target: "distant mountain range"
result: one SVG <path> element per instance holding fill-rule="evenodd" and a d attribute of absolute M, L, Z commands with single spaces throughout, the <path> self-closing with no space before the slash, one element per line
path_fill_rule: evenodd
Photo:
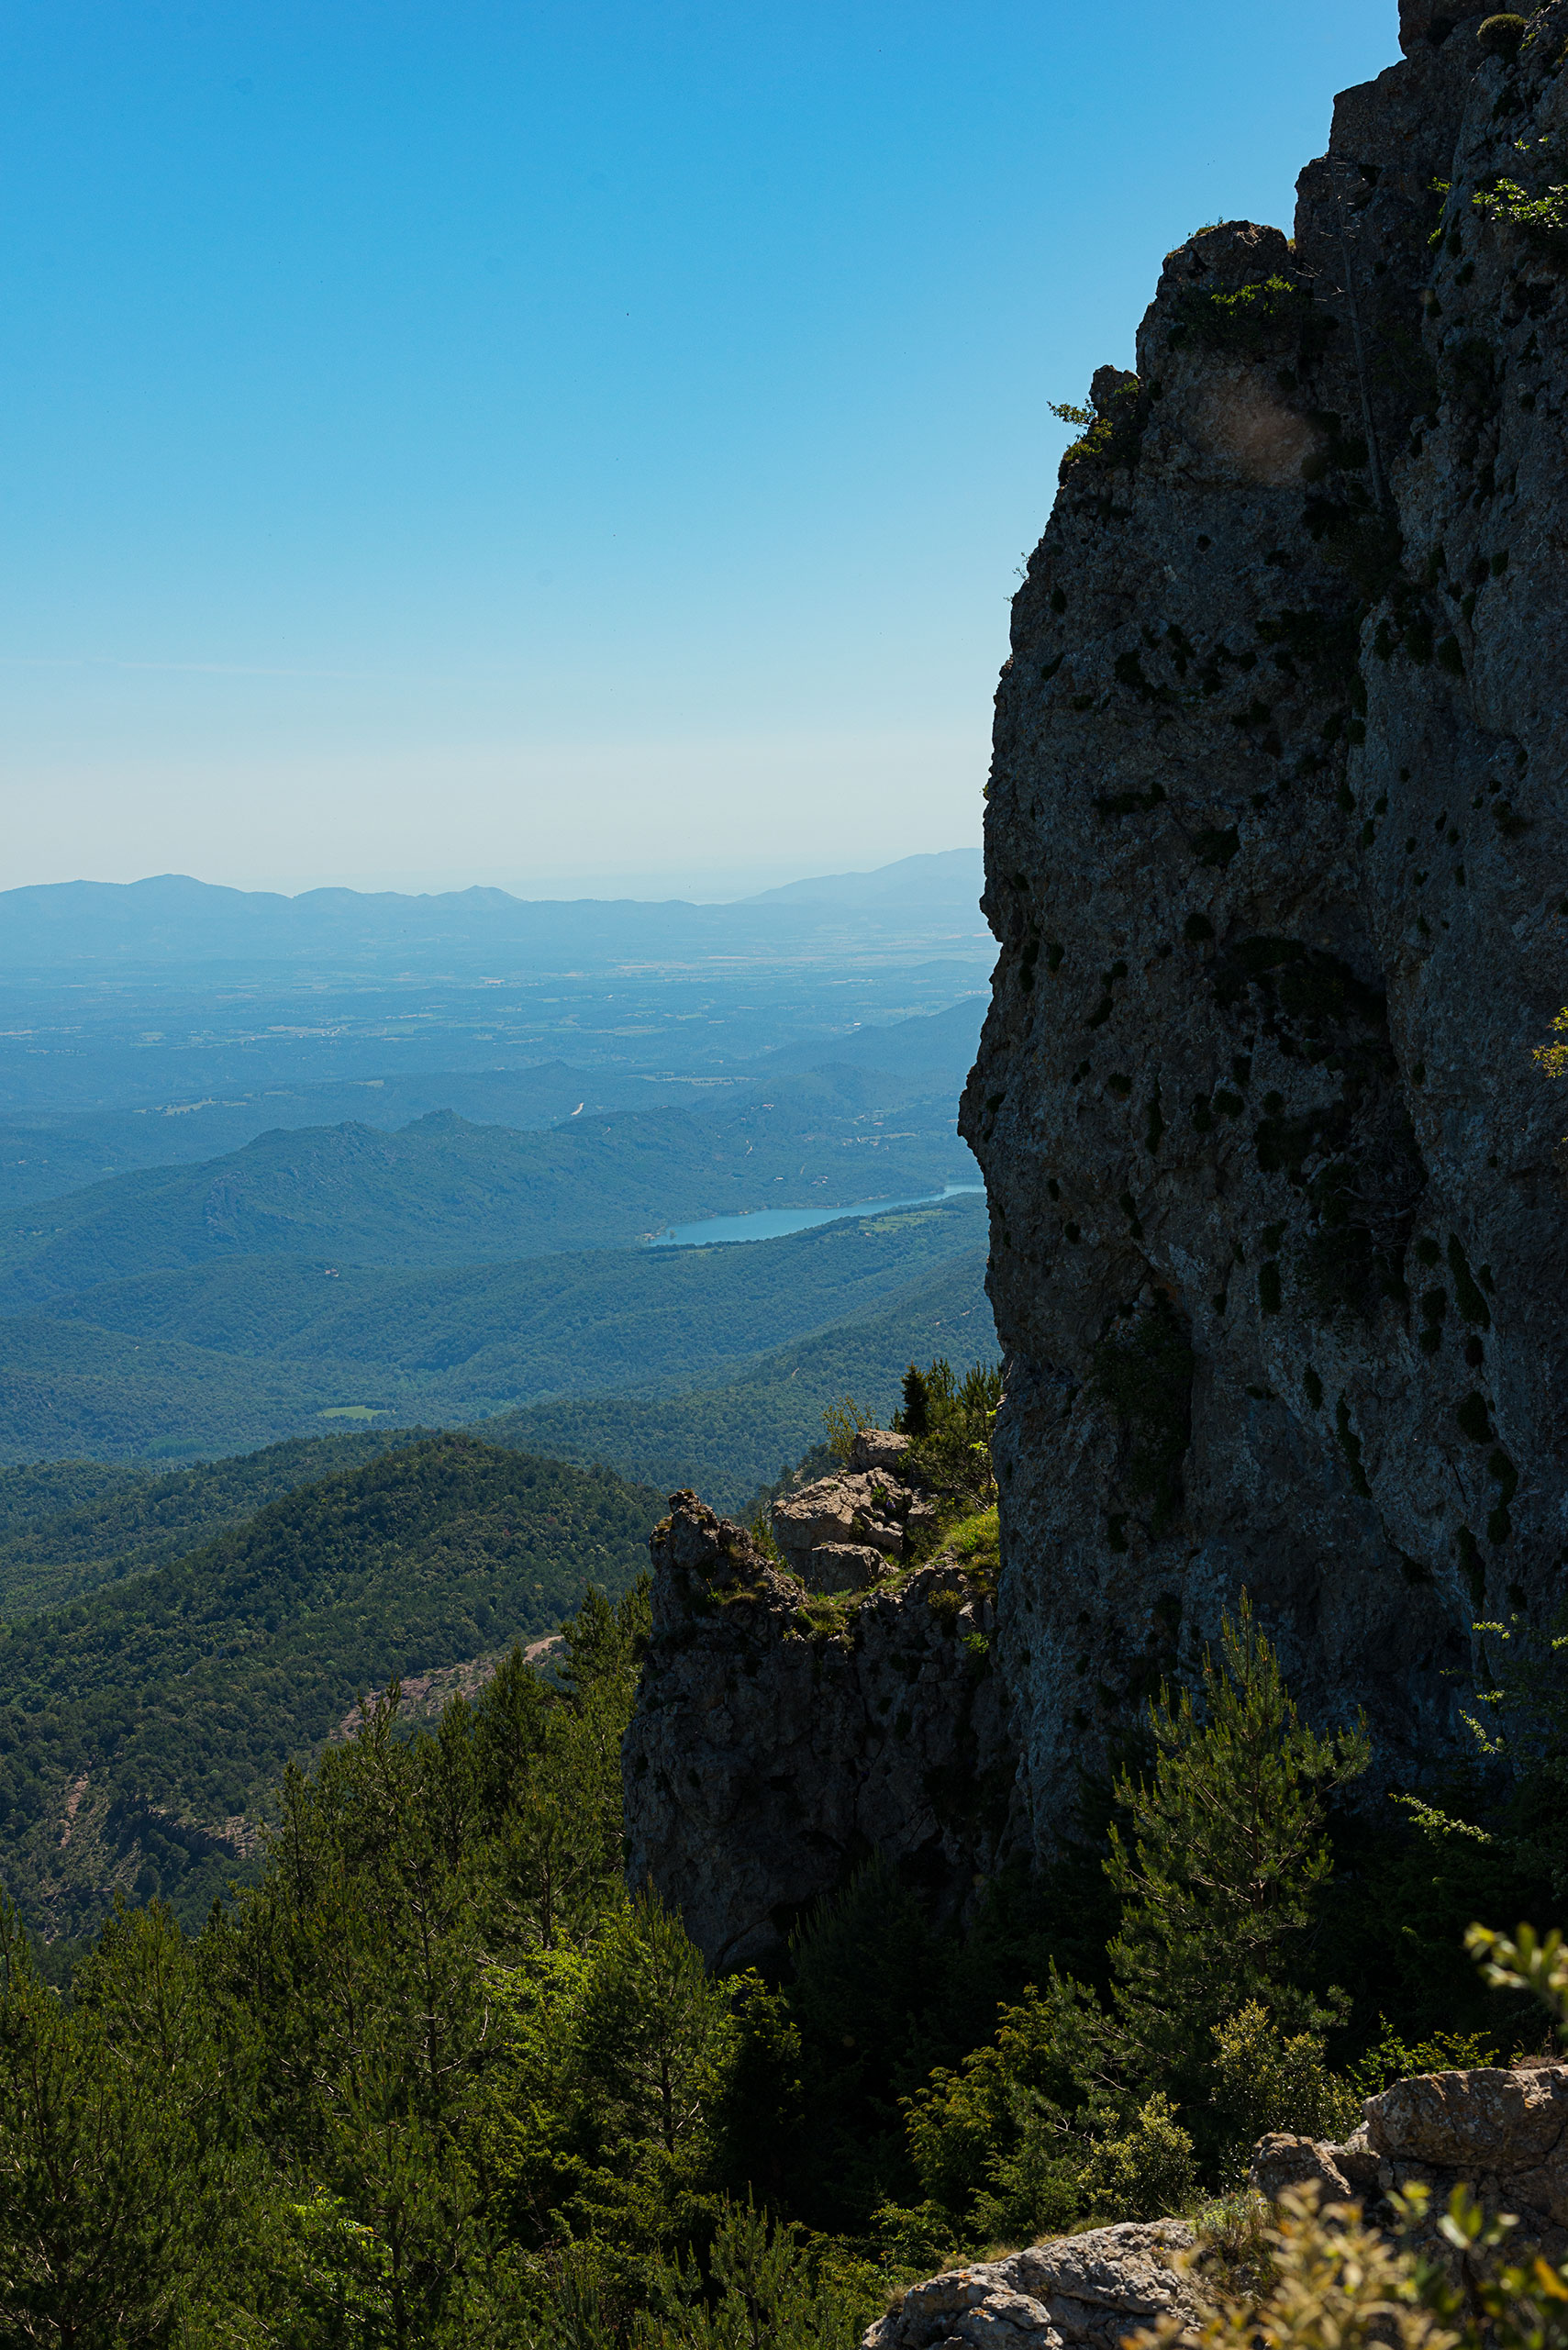
<path fill-rule="evenodd" d="M 929 951 L 965 944 L 982 952 L 988 939 L 976 906 L 982 881 L 981 852 L 975 849 L 912 856 L 873 872 L 797 882 L 730 905 L 696 905 L 683 901 L 523 899 L 486 886 L 420 896 L 319 888 L 293 897 L 230 888 L 172 874 L 123 885 L 83 881 L 28 886 L 0 893 L 0 975 L 168 969 L 217 964 L 386 968 L 393 961 L 436 968 L 600 968 L 627 960 L 763 951 L 806 930 L 841 937 L 848 923 L 872 943 L 899 941 Z"/>
<path fill-rule="evenodd" d="M 741 902 L 750 906 L 820 904 L 873 906 L 889 904 L 945 906 L 975 904 L 984 886 L 984 852 L 978 847 L 908 856 L 881 868 L 805 878 L 763 891 Z"/>

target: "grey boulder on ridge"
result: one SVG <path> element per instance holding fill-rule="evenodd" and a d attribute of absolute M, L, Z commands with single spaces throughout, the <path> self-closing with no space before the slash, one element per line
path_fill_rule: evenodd
<path fill-rule="evenodd" d="M 845 1470 L 782 1494 L 772 1506 L 773 1533 L 788 1567 L 809 1589 L 838 1592 L 873 1584 L 908 1555 L 909 1538 L 936 1524 L 935 1507 L 904 1474 L 910 1439 L 892 1431 L 870 1428 L 857 1431 Z"/>
<path fill-rule="evenodd" d="M 1124 2223 L 1035 2245 L 997 2261 L 967 2265 L 911 2289 L 897 2310 L 866 2333 L 863 2350 L 936 2350 L 936 2345 L 962 2345 L 963 2350 L 1116 2350 L 1126 2336 L 1171 2314 L 1195 2327 L 1204 2312 L 1191 2284 L 1172 2258 L 1192 2246 L 1192 2232 L 1179 2221 L 1162 2220 L 1151 2223 Z"/>

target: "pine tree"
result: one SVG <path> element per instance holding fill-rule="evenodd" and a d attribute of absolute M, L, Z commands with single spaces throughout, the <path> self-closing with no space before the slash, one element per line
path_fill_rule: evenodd
<path fill-rule="evenodd" d="M 1114 1996 L 1129 2078 L 1150 2082 L 1208 2058 L 1213 2027 L 1255 1999 L 1283 2030 L 1318 2029 L 1334 2012 L 1304 1990 L 1291 1970 L 1333 1866 L 1323 1821 L 1328 1794 L 1366 1770 L 1371 1747 L 1363 1726 L 1319 1736 L 1301 1720 L 1284 1682 L 1275 1650 L 1259 1630 L 1245 1593 L 1235 1621 L 1222 1621 L 1220 1661 L 1206 1655 L 1200 1698 L 1165 1687 L 1148 1711 L 1154 1764 L 1148 1778 L 1123 1772 L 1114 1791 L 1131 1816 L 1132 1849 L 1113 1828 L 1106 1870 L 1123 1904 L 1119 1931 L 1109 1945 Z"/>
<path fill-rule="evenodd" d="M 195 1952 L 163 1910 L 120 1912 L 83 1969 L 71 2003 L 40 1981 L 26 1933 L 10 1906 L 0 1908 L 0 2338 L 9 2344 L 72 2344 L 78 2350 L 130 2350 L 175 2339 L 213 2267 L 233 2254 L 253 2184 L 242 2144 L 249 2067 L 212 2035 Z"/>
<path fill-rule="evenodd" d="M 701 1955 L 674 1913 L 649 1890 L 629 1900 L 606 1923 L 593 1951 L 592 1970 L 576 2019 L 574 2054 L 584 2097 L 607 2145 L 650 2141 L 672 2165 L 704 2146 L 722 2093 L 736 2035 L 726 1985 L 708 1977 Z"/>

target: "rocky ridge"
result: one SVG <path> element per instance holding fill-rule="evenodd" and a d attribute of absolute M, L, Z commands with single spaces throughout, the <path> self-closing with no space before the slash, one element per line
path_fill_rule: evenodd
<path fill-rule="evenodd" d="M 1090 1758 L 1166 1669 L 1184 1671 L 1245 1587 L 1313 1719 L 1366 1713 L 1376 1742 L 1373 1789 L 1453 1735 L 1477 1618 L 1553 1608 L 1568 1558 L 1568 1223 L 1556 1160 L 1565 1109 L 1532 1058 L 1563 997 L 1568 941 L 1568 746 L 1559 686 L 1568 655 L 1568 233 L 1519 208 L 1566 175 L 1568 4 L 1536 9 L 1515 55 L 1471 13 L 1404 0 L 1401 62 L 1336 101 L 1329 150 L 1301 173 L 1294 237 L 1245 221 L 1198 233 L 1168 256 L 1129 372 L 1106 368 L 1013 612 L 1012 651 L 997 696 L 984 904 L 1002 951 L 961 1125 L 984 1167 L 992 1220 L 990 1288 L 1008 1371 L 996 1439 L 1003 1538 L 999 1640 L 1037 1845 L 1048 1849 Z"/>
<path fill-rule="evenodd" d="M 1373 2222 L 1398 2231 L 1389 2195 L 1419 2183 L 1429 2190 L 1431 2213 L 1440 2214 L 1451 2188 L 1464 2182 L 1490 2214 L 1507 2211 L 1519 2222 L 1509 2239 L 1510 2258 L 1536 2250 L 1554 2264 L 1568 2256 L 1568 2064 L 1541 2063 L 1416 2076 L 1366 2100 L 1363 2122 L 1343 2146 L 1278 2134 L 1260 2141 L 1251 2168 L 1252 2184 L 1273 2200 L 1288 2187 L 1313 2186 L 1324 2209 L 1354 2204 Z M 864 2338 L 868 2350 L 1112 2350 L 1129 2334 L 1169 2315 L 1195 2330 L 1204 2318 L 1202 2272 L 1191 2260 L 1194 2231 L 1178 2220 L 1103 2228 L 1035 2245 L 995 2261 L 969 2264 L 917 2286 Z M 1417 2238 L 1416 2249 L 1451 2265 L 1454 2256 L 1429 2223 Z"/>

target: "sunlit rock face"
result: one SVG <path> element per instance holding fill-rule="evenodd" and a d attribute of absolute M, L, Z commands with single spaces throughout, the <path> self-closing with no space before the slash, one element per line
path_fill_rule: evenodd
<path fill-rule="evenodd" d="M 1108 368 L 1014 608 L 1012 652 L 997 696 L 984 905 L 1002 952 L 962 1128 L 984 1165 L 992 1215 L 991 1291 L 1009 1370 L 998 1435 L 1004 1547 L 999 1636 L 1036 1842 L 1048 1845 L 1090 1763 L 1167 1667 L 1186 1667 L 1246 1587 L 1313 1717 L 1368 1712 L 1384 1781 L 1452 1734 L 1478 1617 L 1547 1611 L 1562 1592 L 1568 1522 L 1568 1203 L 1555 1160 L 1568 1102 L 1532 1058 L 1568 990 L 1566 235 L 1473 204 L 1500 173 L 1531 192 L 1568 174 L 1542 139 L 1568 137 L 1568 0 L 1537 12 L 1517 59 L 1487 52 L 1473 13 L 1456 17 L 1411 0 L 1400 26 L 1404 61 L 1337 101 L 1329 154 L 1303 172 L 1294 236 L 1240 222 L 1197 234 L 1169 256 L 1138 338 L 1136 378 Z"/>

